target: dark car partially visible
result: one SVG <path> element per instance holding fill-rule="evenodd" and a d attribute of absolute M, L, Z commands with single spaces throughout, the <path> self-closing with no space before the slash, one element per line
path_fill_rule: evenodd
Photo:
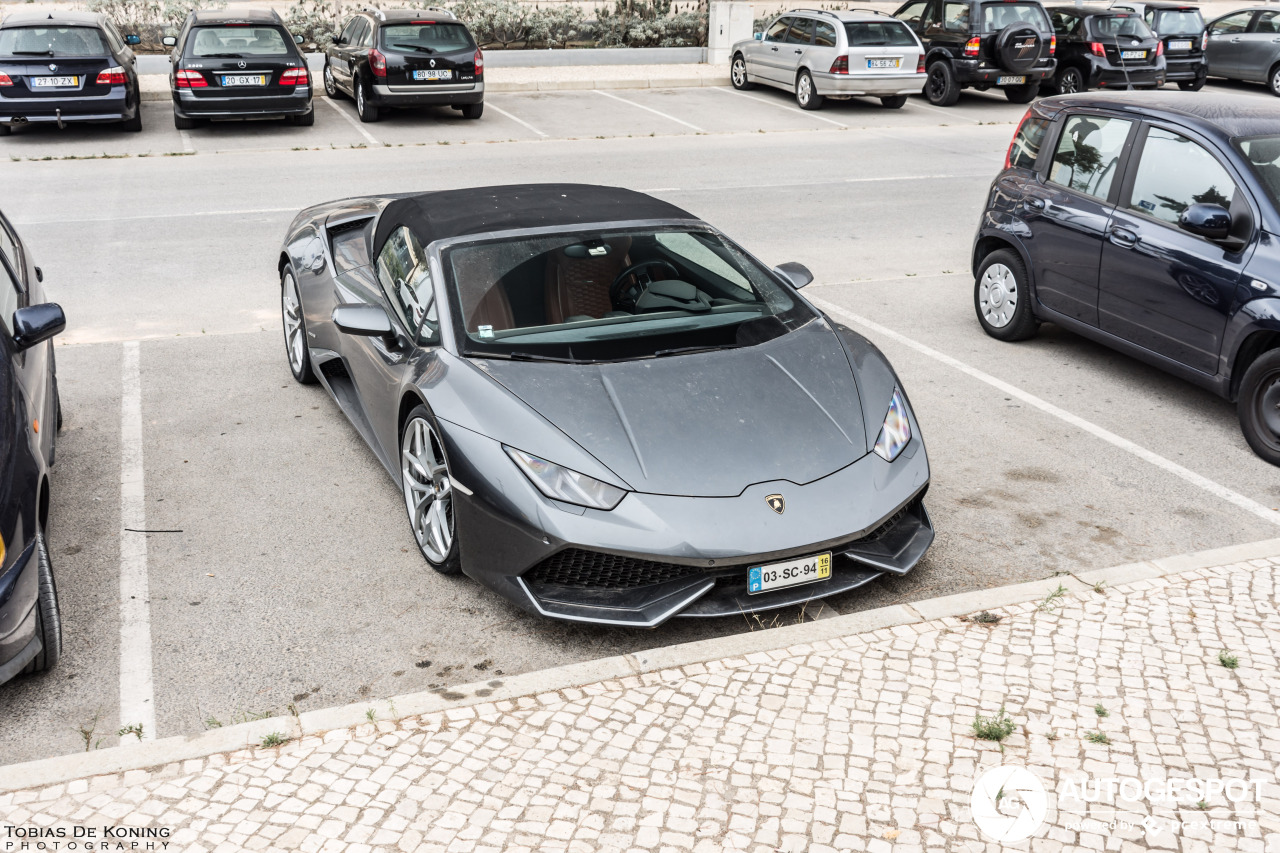
<path fill-rule="evenodd" d="M 311 79 L 305 60 L 298 46 L 302 39 L 289 33 L 278 13 L 273 10 L 238 9 L 234 11 L 192 11 L 177 37 L 165 37 L 162 43 L 172 48 L 170 81 L 176 128 L 191 129 L 207 119 L 286 118 L 295 125 L 314 125 Z"/>
<path fill-rule="evenodd" d="M 142 128 L 138 77 L 130 45 L 139 44 L 137 35 L 122 36 L 112 22 L 102 14 L 81 12 L 36 13 L 23 11 L 10 14 L 0 24 L 0 135 L 11 133 L 12 128 L 41 123 L 120 123 L 125 131 L 138 132 Z"/>
<path fill-rule="evenodd" d="M 1079 5 L 1062 5 L 1048 8 L 1058 40 L 1058 68 L 1053 80 L 1053 88 L 1060 94 L 1073 94 L 1093 88 L 1123 89 L 1158 88 L 1165 83 L 1166 65 L 1163 55 L 1164 43 L 1154 35 L 1140 16 L 1131 12 Z"/>
<path fill-rule="evenodd" d="M 55 442 L 61 416 L 51 338 L 63 329 L 65 321 L 61 307 L 45 301 L 40 272 L 7 220 L 0 213 L 0 684 L 21 673 L 43 672 L 53 667 L 61 655 L 61 623 L 55 583 L 45 537 L 50 501 L 50 470 L 54 462 Z"/>

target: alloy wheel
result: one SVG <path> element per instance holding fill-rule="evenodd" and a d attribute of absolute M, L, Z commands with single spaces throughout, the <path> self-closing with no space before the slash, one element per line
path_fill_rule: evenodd
<path fill-rule="evenodd" d="M 415 417 L 406 426 L 403 434 L 401 451 L 403 491 L 412 529 L 421 550 L 432 563 L 440 564 L 445 562 L 451 550 L 454 536 L 454 523 L 452 503 L 452 484 L 439 435 L 431 424 L 423 418 Z"/>
<path fill-rule="evenodd" d="M 1273 94 L 1280 95 L 1280 67 L 1273 74 L 1270 87 Z"/>
<path fill-rule="evenodd" d="M 326 64 L 324 68 L 323 76 L 326 93 L 331 98 L 335 96 L 337 92 L 335 83 L 330 66 Z"/>
<path fill-rule="evenodd" d="M 1068 69 L 1062 73 L 1058 87 L 1060 94 L 1074 94 L 1079 92 L 1081 88 L 1080 74 L 1073 69 Z"/>
<path fill-rule="evenodd" d="M 303 369 L 304 351 L 305 346 L 302 313 L 296 283 L 293 276 L 290 272 L 286 275 L 282 289 L 282 316 L 286 346 L 291 368 L 296 375 L 301 374 Z"/>
<path fill-rule="evenodd" d="M 731 73 L 732 81 L 735 86 L 740 88 L 746 82 L 745 63 L 741 58 L 737 58 L 732 62 Z"/>
<path fill-rule="evenodd" d="M 927 82 L 929 99 L 936 100 L 941 98 L 946 88 L 942 70 L 939 68 L 935 68 L 928 73 Z"/>
<path fill-rule="evenodd" d="M 812 95 L 812 82 L 807 74 L 801 76 L 797 84 L 797 99 L 802 106 L 808 104 Z"/>
<path fill-rule="evenodd" d="M 357 111 L 362 114 L 364 113 L 364 95 L 362 86 L 357 82 L 355 86 Z"/>
<path fill-rule="evenodd" d="M 1011 322 L 1018 303 L 1016 279 L 1011 269 L 1002 263 L 993 263 L 984 272 L 979 283 L 979 302 L 984 319 L 994 328 L 1003 328 Z"/>

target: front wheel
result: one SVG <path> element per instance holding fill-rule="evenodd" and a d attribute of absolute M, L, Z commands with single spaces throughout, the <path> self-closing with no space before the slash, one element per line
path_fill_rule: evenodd
<path fill-rule="evenodd" d="M 929 67 L 925 87 L 925 94 L 932 105 L 942 107 L 952 106 L 959 100 L 960 88 L 955 78 L 954 73 L 946 61 L 938 61 Z"/>
<path fill-rule="evenodd" d="M 817 110 L 821 108 L 825 99 L 824 96 L 818 94 L 811 75 L 807 70 L 802 70 L 798 76 L 795 87 L 795 94 L 798 105 L 805 110 Z"/>
<path fill-rule="evenodd" d="M 316 380 L 312 364 L 310 359 L 305 318 L 295 274 L 290 265 L 286 265 L 282 276 L 281 293 L 282 322 L 287 356 L 292 375 L 299 384 L 314 384 Z"/>
<path fill-rule="evenodd" d="M 36 630 L 42 641 L 42 649 L 24 668 L 23 673 L 37 673 L 50 671 L 57 663 L 62 653 L 62 631 L 60 611 L 57 598 L 56 585 L 51 566 L 46 539 L 42 530 L 38 528 L 36 534 L 36 546 L 38 597 L 36 612 L 37 621 Z"/>
<path fill-rule="evenodd" d="M 333 75 L 331 66 L 326 62 L 323 71 L 323 82 L 326 95 L 330 98 L 336 100 L 344 96 L 337 86 L 335 79 Z"/>
<path fill-rule="evenodd" d="M 1033 337 L 1038 329 L 1038 323 L 1032 311 L 1027 272 L 1019 256 L 1011 249 L 1001 249 L 989 254 L 980 265 L 975 282 L 974 301 L 978 318 L 984 330 L 992 337 L 1005 341 L 1016 341 Z"/>
<path fill-rule="evenodd" d="M 478 119 L 482 117 L 484 107 L 483 102 L 478 103 L 462 105 L 460 109 L 465 119 Z"/>
<path fill-rule="evenodd" d="M 907 103 L 907 95 L 896 95 L 894 96 L 886 96 L 880 98 L 881 106 L 887 109 L 900 109 Z"/>
<path fill-rule="evenodd" d="M 1241 382 L 1237 410 L 1242 431 L 1249 445 L 1259 457 L 1273 465 L 1280 466 L 1280 349 L 1273 349 L 1259 356 L 1250 366 Z"/>
<path fill-rule="evenodd" d="M 1055 88 L 1058 94 L 1075 94 L 1087 91 L 1088 87 L 1080 70 L 1074 67 L 1067 67 L 1058 72 L 1055 82 Z"/>
<path fill-rule="evenodd" d="M 753 90 L 757 85 L 748 79 L 744 56 L 740 54 L 734 56 L 731 65 L 731 81 L 734 88 L 741 91 Z"/>
<path fill-rule="evenodd" d="M 460 554 L 455 533 L 454 490 L 446 452 L 433 416 L 425 406 L 419 405 L 411 411 L 402 430 L 401 443 L 401 464 L 402 486 L 407 513 L 415 539 L 422 554 L 431 567 L 442 574 L 455 575 L 461 572 Z"/>
<path fill-rule="evenodd" d="M 356 108 L 361 122 L 367 123 L 376 122 L 379 117 L 377 105 L 369 102 L 365 90 L 365 86 L 361 78 L 354 78 L 353 89 L 355 93 Z"/>
<path fill-rule="evenodd" d="M 1026 83 L 1026 84 L 1004 87 L 1004 93 L 1008 101 L 1015 104 L 1024 104 L 1029 103 L 1035 99 L 1038 94 L 1039 88 L 1039 84 L 1035 82 Z"/>

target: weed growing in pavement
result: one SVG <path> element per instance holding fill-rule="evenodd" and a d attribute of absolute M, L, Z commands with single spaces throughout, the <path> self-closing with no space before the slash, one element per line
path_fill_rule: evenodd
<path fill-rule="evenodd" d="M 376 718 L 376 714 L 375 709 L 371 707 L 366 710 L 366 717 L 369 722 L 375 722 Z"/>
<path fill-rule="evenodd" d="M 218 719 L 212 715 L 205 718 L 204 723 L 206 729 L 221 728 L 223 724 Z"/>
<path fill-rule="evenodd" d="M 135 736 L 141 742 L 144 734 L 142 724 L 134 723 L 120 728 L 116 734 L 120 737 L 124 737 L 131 734 Z"/>
<path fill-rule="evenodd" d="M 1046 739 L 1051 742 L 1059 740 L 1059 735 L 1055 732 L 1051 731 L 1046 734 Z"/>
<path fill-rule="evenodd" d="M 971 616 L 964 616 L 958 617 L 960 621 L 965 621 L 978 624 L 989 625 L 994 625 L 999 623 L 1003 617 L 1000 615 L 994 614 L 985 610 Z"/>
<path fill-rule="evenodd" d="M 1199 800 L 1195 805 L 1196 808 L 1202 811 L 1206 810 L 1210 807 L 1207 802 L 1203 800 Z"/>
<path fill-rule="evenodd" d="M 1109 738 L 1106 733 L 1099 730 L 1086 733 L 1085 738 L 1088 741 L 1093 744 L 1106 745 L 1110 743 Z"/>
<path fill-rule="evenodd" d="M 1108 717 L 1110 713 L 1100 702 L 1094 706 L 1094 710 L 1097 717 L 1102 718 Z"/>
<path fill-rule="evenodd" d="M 389 709 L 389 716 L 393 721 L 397 716 L 397 710 L 394 701 L 388 701 Z"/>
<path fill-rule="evenodd" d="M 1238 657 L 1225 650 L 1218 653 L 1218 660 L 1221 665 L 1226 668 L 1232 670 L 1236 669 L 1239 664 Z"/>
<path fill-rule="evenodd" d="M 278 732 L 271 732 L 262 738 L 261 745 L 264 748 L 278 747 L 288 742 L 289 738 Z"/>
<path fill-rule="evenodd" d="M 972 727 L 975 737 L 985 740 L 1000 742 L 1012 734 L 1015 728 L 1015 723 L 1007 714 L 1003 705 L 998 714 L 991 717 L 984 717 L 980 714 L 976 714 Z"/>
<path fill-rule="evenodd" d="M 1037 608 L 1041 612 L 1050 613 L 1054 611 L 1063 604 L 1063 600 L 1068 590 L 1060 583 L 1057 588 L 1046 595 L 1045 599 L 1041 601 Z"/>
<path fill-rule="evenodd" d="M 94 714 L 91 720 L 85 725 L 78 727 L 77 730 L 81 737 L 84 743 L 86 752 L 96 749 L 101 747 L 102 740 L 98 738 L 95 742 L 94 736 L 96 728 L 99 722 L 101 711 L 97 710 Z"/>
<path fill-rule="evenodd" d="M 1093 592 L 1100 594 L 1105 594 L 1106 580 L 1101 580 L 1093 585 Z"/>

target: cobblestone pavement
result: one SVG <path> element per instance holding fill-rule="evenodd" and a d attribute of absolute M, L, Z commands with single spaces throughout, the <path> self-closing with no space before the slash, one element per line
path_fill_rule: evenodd
<path fill-rule="evenodd" d="M 827 851 L 995 850 L 970 817 L 975 775 L 1002 764 L 1028 768 L 1050 792 L 1044 825 L 1014 849 L 1077 850 L 1280 851 L 1280 721 L 1280 626 L 1273 559 L 1211 568 L 995 610 L 998 623 L 948 618 L 547 694 L 332 732 L 276 747 L 215 756 L 152 772 L 137 771 L 0 795 L 0 850 L 19 849 L 16 829 L 63 828 L 62 850 L 71 848 L 75 828 L 142 827 L 159 837 L 110 840 L 110 848 L 218 851 L 756 850 Z M 1116 778 L 1121 798 L 1143 783 L 1158 796 L 1171 779 L 1210 781 L 1205 794 L 1181 792 L 1178 803 L 1106 798 Z M 1003 708 L 1013 724 L 1004 745 L 974 738 L 975 716 L 996 717 Z M 1035 816 L 1034 795 L 1004 792 L 1000 812 Z M 995 832 L 1011 829 L 997 814 Z"/>

